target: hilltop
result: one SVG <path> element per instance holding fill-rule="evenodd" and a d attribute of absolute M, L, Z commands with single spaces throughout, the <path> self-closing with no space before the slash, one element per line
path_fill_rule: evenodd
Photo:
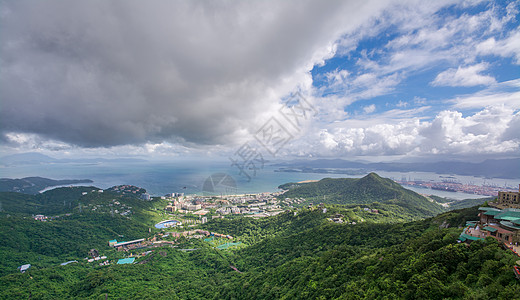
<path fill-rule="evenodd" d="M 326 178 L 317 182 L 301 183 L 288 183 L 278 187 L 287 191 L 279 197 L 282 198 L 305 198 L 309 202 L 313 202 L 329 204 L 354 205 L 365 205 L 372 208 L 398 213 L 409 220 L 433 216 L 444 211 L 442 206 L 410 190 L 404 188 L 400 185 L 389 179 L 381 177 L 375 173 L 371 173 L 362 178 Z"/>

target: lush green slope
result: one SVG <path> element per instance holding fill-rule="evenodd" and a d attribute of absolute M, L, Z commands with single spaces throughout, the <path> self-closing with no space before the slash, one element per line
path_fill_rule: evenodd
<path fill-rule="evenodd" d="M 388 248 L 365 249 L 361 246 L 352 246 L 348 243 L 343 243 L 319 255 L 303 253 L 259 272 L 249 272 L 229 286 L 222 292 L 222 298 L 249 299 L 433 299 L 459 298 L 472 299 L 518 299 L 520 292 L 520 285 L 514 276 L 511 268 L 517 257 L 503 250 L 494 239 L 474 243 L 469 247 L 463 244 L 454 244 L 457 234 L 452 230 L 429 230 L 418 236 Z"/>
<path fill-rule="evenodd" d="M 0 215 L 0 255 L 3 259 L 0 265 L 0 275 L 11 273 L 20 265 L 30 263 L 37 267 L 48 267 L 72 259 L 84 258 L 90 249 L 94 248 L 105 251 L 110 250 L 106 241 L 116 238 L 123 240 L 128 240 L 147 237 L 155 232 L 153 225 L 159 218 L 155 207 L 164 207 L 165 203 L 159 200 L 151 201 L 143 201 L 134 197 L 107 192 L 100 193 L 98 188 L 92 187 L 72 187 L 55 189 L 38 195 L 32 195 L 17 193 L 0 192 L 0 200 L 2 204 Z M 44 222 L 32 219 L 34 214 L 42 214 L 47 215 L 49 219 Z"/>
<path fill-rule="evenodd" d="M 36 267 L 45 267 L 58 264 L 66 261 L 86 257 L 89 250 L 93 248 L 100 250 L 109 250 L 107 241 L 115 238 L 131 240 L 137 238 L 142 238 L 148 236 L 148 227 L 131 219 L 116 215 L 112 216 L 105 214 L 90 214 L 76 214 L 48 222 L 36 221 L 27 217 L 0 215 L 0 222 L 0 257 L 4 257 L 0 266 L 0 275 L 11 273 L 22 264 L 30 263 Z"/>
<path fill-rule="evenodd" d="M 308 201 L 321 202 L 331 204 L 356 204 L 367 205 L 375 203 L 382 209 L 397 212 L 402 215 L 406 215 L 410 219 L 416 219 L 435 215 L 444 211 L 441 206 L 412 191 L 408 190 L 391 180 L 386 178 L 382 178 L 375 173 L 371 173 L 362 178 L 340 178 L 336 179 L 326 178 L 316 182 L 300 184 L 291 183 L 279 186 L 283 189 L 290 189 L 279 198 L 304 198 Z"/>
<path fill-rule="evenodd" d="M 456 239 L 461 230 L 456 228 L 474 215 L 474 209 L 449 212 L 431 219 L 402 224 L 387 224 L 367 223 L 359 225 L 336 224 L 326 220 L 329 215 L 317 210 L 303 210 L 296 215 L 289 213 L 264 220 L 255 220 L 251 223 L 238 219 L 227 222 L 210 222 L 208 226 L 216 230 L 236 228 L 235 234 L 241 237 L 247 233 L 265 235 L 261 240 L 234 252 L 217 250 L 200 240 L 190 240 L 178 246 L 199 249 L 191 252 L 181 252 L 174 248 L 158 248 L 150 255 L 137 260 L 143 264 L 92 267 L 83 263 L 45 268 L 36 267 L 23 274 L 12 274 L 0 277 L 0 299 L 22 298 L 49 299 L 65 298 L 84 299 L 114 298 L 207 299 L 440 299 L 448 298 L 469 299 L 516 299 L 520 293 L 520 283 L 514 278 L 512 267 L 517 257 L 502 248 L 492 239 L 469 245 L 456 243 Z M 236 266 L 240 272 L 232 270 L 231 265 Z"/>
<path fill-rule="evenodd" d="M 486 202 L 491 201 L 495 198 L 494 197 L 490 197 L 488 198 L 468 199 L 466 199 L 458 201 L 453 201 L 449 204 L 449 208 L 452 209 L 459 209 L 482 205 Z"/>
<path fill-rule="evenodd" d="M 265 219 L 238 218 L 212 220 L 200 227 L 208 230 L 231 235 L 244 244 L 232 250 L 219 250 L 201 239 L 181 239 L 176 248 L 152 248 L 153 252 L 136 260 L 133 265 L 115 265 L 114 261 L 129 254 L 108 248 L 107 239 L 124 240 L 148 237 L 156 233 L 152 225 L 161 217 L 157 209 L 167 204 L 160 200 L 146 201 L 112 192 L 100 192 L 93 187 L 56 189 L 40 195 L 25 195 L 14 193 L 0 193 L 3 210 L 0 214 L 0 258 L 0 299 L 102 299 L 106 298 L 179 299 L 483 299 L 516 299 L 520 293 L 520 286 L 511 269 L 518 257 L 503 249 L 492 239 L 467 245 L 457 243 L 457 238 L 466 221 L 477 219 L 477 207 L 447 212 L 432 218 L 406 223 L 392 223 L 391 213 L 398 219 L 413 215 L 411 207 L 421 200 L 376 175 L 350 183 L 350 188 L 366 199 L 379 195 L 381 202 L 361 205 L 380 209 L 379 213 L 368 212 L 358 205 L 326 205 L 327 210 L 302 208 Z M 105 266 L 85 262 L 84 258 L 92 247 L 108 256 L 113 264 Z M 44 223 L 34 220 L 30 214 L 44 211 L 58 217 Z M 32 266 L 24 275 L 17 272 L 16 267 L 29 262 Z M 330 185 L 330 195 L 342 196 L 341 188 Z M 64 266 L 58 264 L 74 259 L 80 262 Z M 340 215 L 343 220 L 342 224 L 330 221 Z M 183 247 L 196 250 L 183 253 Z M 384 197 L 394 193 L 388 201 Z M 149 249 L 133 250 L 138 253 Z"/>
<path fill-rule="evenodd" d="M 70 187 L 66 188 L 58 188 L 39 194 L 33 195 L 10 192 L 0 192 L 0 201 L 2 204 L 2 211 L 10 213 L 37 214 L 41 214 L 48 215 L 68 213 L 78 206 L 79 200 L 84 192 L 90 192 L 98 189 L 94 187 Z"/>
<path fill-rule="evenodd" d="M 78 187 L 66 187 L 53 189 L 37 195 L 31 195 L 19 193 L 7 192 L 0 192 L 0 212 L 15 214 L 30 214 L 28 215 L 42 214 L 50 216 L 96 210 L 96 212 L 109 213 L 113 214 L 114 210 L 127 210 L 129 206 L 133 214 L 144 222 L 149 221 L 149 209 L 156 206 L 159 203 L 163 204 L 167 203 L 163 201 L 142 201 L 137 196 L 120 194 L 118 193 L 105 191 L 103 192 L 98 188 L 90 186 L 86 187 L 80 186 Z M 116 200 L 120 204 L 115 204 Z M 162 208 L 164 206 L 158 205 Z"/>

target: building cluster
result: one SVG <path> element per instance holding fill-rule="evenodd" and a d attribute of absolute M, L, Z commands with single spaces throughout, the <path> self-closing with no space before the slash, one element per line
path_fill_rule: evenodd
<path fill-rule="evenodd" d="M 440 182 L 417 180 L 407 180 L 405 177 L 401 180 L 397 180 L 396 182 L 402 185 L 410 186 L 419 187 L 437 190 L 453 192 L 462 192 L 470 194 L 489 196 L 494 196 L 502 191 L 511 192 L 515 191 L 509 187 L 501 187 L 488 185 L 484 185 L 480 186 L 472 184 L 463 184 L 452 179 L 452 180 L 445 179 Z"/>
<path fill-rule="evenodd" d="M 191 212 L 203 209 L 201 204 L 194 204 L 190 202 L 186 201 L 179 200 L 175 200 L 166 206 L 165 210 L 170 212 L 174 212 L 178 211 L 183 213 L 187 212 Z"/>
<path fill-rule="evenodd" d="M 98 251 L 99 250 L 93 249 L 91 249 L 88 253 L 88 257 L 84 258 L 90 263 L 95 262 L 99 262 L 100 267 L 101 266 L 104 265 L 108 265 L 109 263 L 106 256 L 101 256 Z M 64 264 L 61 265 L 65 265 L 75 261 L 71 261 Z"/>
<path fill-rule="evenodd" d="M 167 198 L 177 198 L 184 197 L 184 193 L 177 193 L 173 192 L 175 193 L 170 193 L 165 195 L 164 197 Z"/>
<path fill-rule="evenodd" d="M 306 201 L 306 199 L 302 198 L 285 198 L 282 202 L 282 204 L 287 205 L 285 206 L 293 207 L 293 205 L 298 205 Z"/>
<path fill-rule="evenodd" d="M 499 192 L 496 200 L 488 203 L 489 206 L 479 208 L 479 221 L 472 222 L 468 222 L 466 227 L 459 238 L 462 241 L 469 241 L 483 239 L 489 236 L 494 238 L 508 245 L 517 247 L 520 242 L 520 186 L 518 192 Z"/>
<path fill-rule="evenodd" d="M 139 195 L 144 194 L 146 193 L 146 189 L 131 185 L 117 185 L 119 186 L 114 186 L 106 190 L 109 191 L 119 193 L 124 195 L 128 194 L 135 195 Z"/>
<path fill-rule="evenodd" d="M 33 218 L 35 219 L 33 220 L 42 221 L 47 221 L 48 217 L 44 215 L 40 214 L 37 215 L 36 214 Z"/>
<path fill-rule="evenodd" d="M 494 237 L 498 240 L 507 244 L 513 244 L 517 245 L 520 241 L 520 209 L 511 208 L 499 209 L 491 207 L 480 207 L 479 210 L 480 221 L 475 226 L 475 230 L 480 231 L 482 237 L 484 238 L 488 236 Z"/>
<path fill-rule="evenodd" d="M 255 214 L 270 213 L 280 211 L 280 206 L 276 204 L 269 204 L 266 202 L 256 202 L 254 203 L 250 203 L 241 205 L 225 206 L 216 209 L 216 213 L 221 215 L 236 214 Z"/>
<path fill-rule="evenodd" d="M 148 248 L 166 246 L 172 246 L 176 244 L 176 240 L 181 237 L 188 238 L 198 238 L 198 239 L 206 237 L 218 237 L 232 240 L 234 238 L 230 235 L 229 235 L 198 229 L 196 230 L 191 230 L 179 232 L 174 232 L 160 233 L 153 237 L 148 239 L 138 239 L 130 241 L 118 242 L 116 239 L 108 241 L 109 246 L 114 248 L 120 251 L 127 251 Z M 92 257 L 89 262 L 100 259 L 97 251 L 94 253 L 91 252 L 96 250 L 92 250 L 88 254 Z M 164 238 L 171 237 L 175 238 L 175 241 L 163 240 Z"/>
<path fill-rule="evenodd" d="M 329 221 L 333 221 L 332 222 L 341 224 L 344 223 L 344 219 L 343 221 L 344 215 L 340 214 L 337 214 L 328 219 Z"/>
<path fill-rule="evenodd" d="M 114 214 L 119 214 L 122 216 L 127 216 L 131 214 L 132 214 L 132 207 L 126 204 L 122 203 L 121 203 L 115 199 L 112 199 L 109 203 L 104 205 L 102 204 L 88 204 L 86 207 L 92 210 L 92 211 L 109 213 Z"/>
<path fill-rule="evenodd" d="M 279 202 L 275 197 L 280 193 L 266 193 L 247 195 L 237 195 L 214 197 L 216 196 L 202 196 L 190 195 L 176 198 L 170 197 L 173 193 L 168 195 L 171 202 L 164 209 L 169 212 L 192 213 L 196 215 L 203 216 L 211 212 L 213 212 L 221 216 L 226 215 L 237 214 L 257 215 L 264 214 L 268 216 L 276 214 L 282 211 L 280 207 Z"/>

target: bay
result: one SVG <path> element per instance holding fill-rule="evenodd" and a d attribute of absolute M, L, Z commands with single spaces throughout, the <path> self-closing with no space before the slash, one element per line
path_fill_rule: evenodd
<path fill-rule="evenodd" d="M 5 166 L 0 168 L 0 177 L 7 178 L 20 178 L 32 176 L 39 176 L 54 179 L 90 179 L 94 181 L 91 185 L 101 188 L 107 188 L 115 185 L 128 184 L 145 188 L 151 195 L 160 196 L 174 192 L 180 192 L 188 194 L 205 194 L 204 182 L 210 178 L 214 179 L 215 174 L 224 174 L 233 179 L 236 187 L 236 193 L 240 194 L 249 193 L 272 192 L 277 191 L 279 185 L 289 182 L 298 182 L 308 180 L 319 180 L 326 177 L 333 178 L 359 178 L 366 174 L 352 176 L 341 174 L 300 173 L 296 172 L 275 172 L 278 167 L 267 165 L 262 169 L 246 169 L 242 172 L 228 161 L 214 161 L 188 160 L 190 161 L 146 162 L 137 162 L 123 163 L 119 162 L 87 163 L 64 163 L 14 166 Z M 426 172 L 409 172 L 405 173 L 376 171 L 380 176 L 398 180 L 404 177 L 414 180 L 439 181 L 444 177 L 449 176 L 462 183 L 469 184 L 491 184 L 499 186 L 509 185 L 514 186 L 519 183 L 509 180 L 497 178 L 493 179 L 487 179 L 470 176 L 459 176 L 451 174 L 438 174 Z M 420 193 L 436 195 L 456 199 L 479 198 L 484 196 L 455 192 L 440 191 L 427 189 L 405 187 Z M 247 172 L 250 177 L 245 176 Z"/>

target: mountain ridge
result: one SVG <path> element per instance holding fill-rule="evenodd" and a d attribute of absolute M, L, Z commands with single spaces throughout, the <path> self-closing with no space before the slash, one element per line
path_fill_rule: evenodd
<path fill-rule="evenodd" d="M 327 204 L 356 205 L 373 205 L 377 207 L 392 205 L 397 206 L 405 210 L 409 215 L 415 215 L 419 218 L 431 216 L 444 211 L 442 207 L 415 192 L 404 188 L 390 179 L 381 177 L 375 173 L 371 173 L 361 178 L 325 178 L 319 181 L 301 184 L 295 183 L 290 183 L 279 186 L 281 189 L 292 187 L 280 196 L 280 198 L 305 198 L 309 201 L 315 201 Z"/>

